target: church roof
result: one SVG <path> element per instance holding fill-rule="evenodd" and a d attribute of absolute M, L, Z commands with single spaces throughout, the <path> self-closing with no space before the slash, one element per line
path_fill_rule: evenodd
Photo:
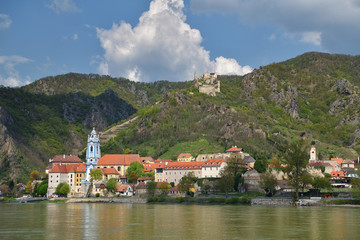
<path fill-rule="evenodd" d="M 116 169 L 112 168 L 101 168 L 102 173 L 105 175 L 120 175 L 118 171 Z"/>
<path fill-rule="evenodd" d="M 133 162 L 138 161 L 136 162 L 141 162 L 139 154 L 107 154 L 100 158 L 97 165 L 129 165 Z"/>

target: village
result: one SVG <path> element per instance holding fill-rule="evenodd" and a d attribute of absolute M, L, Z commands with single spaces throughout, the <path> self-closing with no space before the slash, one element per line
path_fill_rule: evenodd
<path fill-rule="evenodd" d="M 70 190 L 66 197 L 85 197 L 124 196 L 149 197 L 148 188 L 149 182 L 155 182 L 156 193 L 170 197 L 187 197 L 187 192 L 178 188 L 183 176 L 190 176 L 207 181 L 208 185 L 196 184 L 190 189 L 192 196 L 197 196 L 202 193 L 214 190 L 214 182 L 221 177 L 221 173 L 227 165 L 227 161 L 234 155 L 240 156 L 244 163 L 244 171 L 241 182 L 238 187 L 238 191 L 245 192 L 265 192 L 261 185 L 261 173 L 254 169 L 256 160 L 240 148 L 234 146 L 221 153 L 201 154 L 195 157 L 188 153 L 181 153 L 175 161 L 168 159 L 156 159 L 136 154 L 107 154 L 101 157 L 99 137 L 95 129 L 89 135 L 86 152 L 86 162 L 82 161 L 79 157 L 70 155 L 58 155 L 49 160 L 49 164 L 46 170 L 48 178 L 48 187 L 47 194 L 48 198 L 57 197 L 56 190 L 60 184 L 68 183 Z M 315 145 L 310 148 L 310 157 L 305 171 L 313 178 L 319 178 L 328 179 L 332 188 L 351 189 L 351 179 L 359 177 L 358 172 L 359 160 L 336 158 L 325 160 L 318 160 Z M 267 171 L 277 180 L 276 189 L 278 193 L 290 193 L 294 191 L 294 187 L 289 184 L 287 174 L 279 170 L 286 165 L 274 166 L 269 163 Z M 142 176 L 126 176 L 129 168 L 134 165 L 141 165 L 143 170 Z M 109 191 L 109 179 L 116 180 L 114 189 Z M 311 188 L 311 184 L 305 185 L 306 189 Z M 101 173 L 94 178 L 96 171 Z"/>

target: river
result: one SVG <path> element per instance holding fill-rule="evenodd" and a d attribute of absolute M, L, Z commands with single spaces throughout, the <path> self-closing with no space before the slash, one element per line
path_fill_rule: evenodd
<path fill-rule="evenodd" d="M 90 204 L 42 203 L 14 204 L 6 203 L 0 203 L 0 239 L 360 239 L 360 208 L 346 207 L 275 207 L 230 205 L 192 205 L 170 204 L 116 204 L 94 203 Z"/>

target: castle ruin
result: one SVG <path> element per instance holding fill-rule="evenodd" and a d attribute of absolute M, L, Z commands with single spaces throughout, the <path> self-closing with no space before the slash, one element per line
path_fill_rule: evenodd
<path fill-rule="evenodd" d="M 199 89 L 199 92 L 204 93 L 210 96 L 216 96 L 216 92 L 220 92 L 220 82 L 217 78 L 217 73 L 211 73 L 205 72 L 202 77 L 197 78 L 196 73 L 194 75 L 193 85 Z"/>

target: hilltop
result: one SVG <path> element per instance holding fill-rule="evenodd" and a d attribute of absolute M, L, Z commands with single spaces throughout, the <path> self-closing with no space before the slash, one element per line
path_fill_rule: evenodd
<path fill-rule="evenodd" d="M 44 168 L 49 158 L 59 154 L 78 154 L 85 146 L 86 137 L 92 127 L 101 132 L 114 125 L 114 132 L 106 133 L 114 138 L 102 143 L 102 153 L 120 153 L 124 151 L 165 158 L 175 158 L 181 152 L 191 152 L 194 156 L 201 153 L 222 151 L 233 145 L 238 145 L 257 159 L 262 158 L 280 157 L 288 142 L 296 138 L 304 138 L 309 145 L 316 143 L 320 157 L 340 156 L 347 158 L 357 157 L 360 150 L 359 96 L 360 74 L 360 56 L 336 55 L 312 52 L 304 54 L 289 60 L 262 67 L 244 76 L 218 76 L 222 90 L 212 97 L 199 92 L 190 82 L 174 82 L 161 81 L 153 83 L 137 83 L 121 78 L 115 78 L 93 74 L 78 74 L 74 73 L 44 78 L 22 88 L 0 88 L 0 153 L 0 179 L 7 179 L 11 176 L 22 180 L 32 168 Z M 128 119 L 133 120 L 117 127 Z"/>

